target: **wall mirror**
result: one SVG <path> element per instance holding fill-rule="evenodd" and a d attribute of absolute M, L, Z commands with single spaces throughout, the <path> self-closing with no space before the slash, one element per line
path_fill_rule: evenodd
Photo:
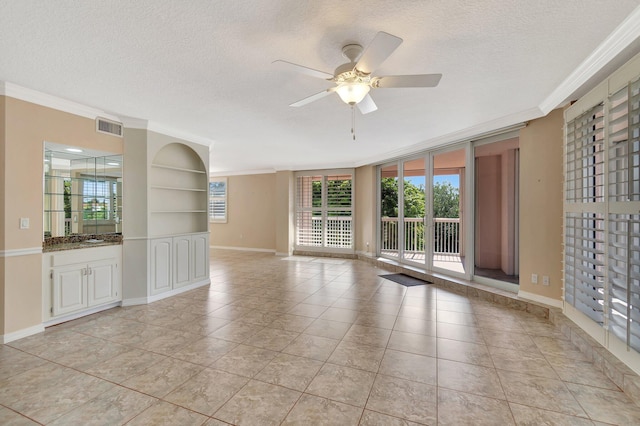
<path fill-rule="evenodd" d="M 122 228 L 121 222 L 122 212 L 122 155 L 58 144 L 45 141 L 44 148 L 44 197 L 43 204 L 44 238 L 88 234 L 120 233 Z"/>

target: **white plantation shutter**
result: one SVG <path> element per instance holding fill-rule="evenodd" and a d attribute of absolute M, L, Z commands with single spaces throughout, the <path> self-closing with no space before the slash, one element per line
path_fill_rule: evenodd
<path fill-rule="evenodd" d="M 353 196 L 352 173 L 338 174 L 299 174 L 296 178 L 296 214 L 295 218 L 296 232 L 296 246 L 301 248 L 310 247 L 325 249 L 353 249 L 352 214 L 352 204 Z"/>
<path fill-rule="evenodd" d="M 225 177 L 224 179 L 211 180 L 209 184 L 209 219 L 213 222 L 227 222 L 227 181 Z"/>

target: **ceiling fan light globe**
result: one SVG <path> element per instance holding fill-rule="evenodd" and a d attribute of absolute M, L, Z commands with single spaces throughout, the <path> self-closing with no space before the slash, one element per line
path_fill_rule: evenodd
<path fill-rule="evenodd" d="M 340 97 L 342 101 L 348 104 L 353 105 L 358 103 L 363 100 L 368 93 L 369 93 L 370 87 L 369 85 L 360 83 L 343 83 L 336 88 L 336 91 Z"/>

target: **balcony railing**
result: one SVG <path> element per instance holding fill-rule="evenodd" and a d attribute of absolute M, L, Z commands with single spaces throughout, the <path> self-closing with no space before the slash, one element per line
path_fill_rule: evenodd
<path fill-rule="evenodd" d="M 433 234 L 434 254 L 460 255 L 460 218 L 433 218 Z M 424 220 L 421 218 L 404 218 L 403 230 L 405 238 L 404 245 L 404 254 L 416 254 L 425 252 L 424 227 Z M 398 235 L 399 227 L 398 218 L 390 217 L 385 217 L 381 219 L 381 251 L 399 251 L 398 240 Z"/>
<path fill-rule="evenodd" d="M 326 217 L 326 229 L 323 230 L 323 223 L 322 218 L 318 216 L 304 215 L 298 217 L 297 232 L 297 245 L 302 246 L 337 248 L 351 248 L 353 244 L 352 239 L 352 216 L 330 216 Z M 327 234 L 323 245 L 323 231 Z"/>

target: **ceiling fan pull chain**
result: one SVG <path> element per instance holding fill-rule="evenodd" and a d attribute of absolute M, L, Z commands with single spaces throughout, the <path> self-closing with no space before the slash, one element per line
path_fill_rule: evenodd
<path fill-rule="evenodd" d="M 351 131 L 353 138 L 354 142 L 356 140 L 355 127 L 355 110 L 354 105 L 351 105 L 352 115 L 352 127 Z"/>

